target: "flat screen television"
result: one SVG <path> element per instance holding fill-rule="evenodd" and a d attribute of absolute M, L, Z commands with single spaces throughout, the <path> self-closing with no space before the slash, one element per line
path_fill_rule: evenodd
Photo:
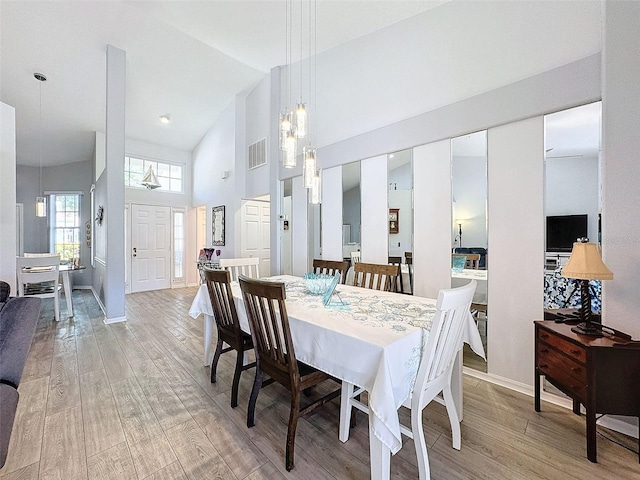
<path fill-rule="evenodd" d="M 573 244 L 579 237 L 588 237 L 588 229 L 587 214 L 582 214 L 578 215 L 546 216 L 546 252 L 571 252 Z"/>

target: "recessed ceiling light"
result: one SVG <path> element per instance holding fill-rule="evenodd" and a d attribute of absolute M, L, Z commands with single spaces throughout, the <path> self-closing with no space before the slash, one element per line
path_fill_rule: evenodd
<path fill-rule="evenodd" d="M 171 119 L 171 118 L 170 114 L 162 114 L 164 115 L 160 115 L 159 118 L 162 123 L 166 124 L 170 123 Z"/>
<path fill-rule="evenodd" d="M 395 155 L 393 153 L 389 155 L 389 159 L 390 157 L 391 159 L 394 158 Z"/>

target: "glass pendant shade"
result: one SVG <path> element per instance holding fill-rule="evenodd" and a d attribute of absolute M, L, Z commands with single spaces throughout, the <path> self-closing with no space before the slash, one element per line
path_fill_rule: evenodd
<path fill-rule="evenodd" d="M 299 138 L 304 138 L 307 133 L 307 116 L 306 105 L 303 103 L 298 103 L 296 110 L 296 136 Z"/>
<path fill-rule="evenodd" d="M 303 176 L 304 188 L 312 188 L 314 184 L 316 173 L 317 164 L 316 159 L 316 150 L 311 147 L 303 147 L 303 157 L 304 161 L 303 166 Z"/>
<path fill-rule="evenodd" d="M 36 213 L 36 217 L 46 217 L 47 215 L 46 216 L 47 206 L 46 197 L 36 197 L 36 201 L 35 206 L 36 210 L 35 215 Z"/>
<path fill-rule="evenodd" d="M 280 114 L 280 147 L 282 150 L 286 150 L 286 141 L 288 136 L 291 131 L 292 124 L 291 123 L 291 113 L 284 112 Z"/>
<path fill-rule="evenodd" d="M 313 178 L 313 186 L 308 189 L 308 203 L 315 205 L 321 203 L 321 170 L 317 169 L 316 173 Z"/>
<path fill-rule="evenodd" d="M 297 141 L 294 133 L 290 131 L 287 136 L 285 144 L 285 148 L 283 160 L 283 168 L 292 168 L 296 167 L 297 145 Z"/>

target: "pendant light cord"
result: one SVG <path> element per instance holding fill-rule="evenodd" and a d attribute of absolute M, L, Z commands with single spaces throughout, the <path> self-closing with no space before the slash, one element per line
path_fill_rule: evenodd
<path fill-rule="evenodd" d="M 39 81 L 39 171 L 39 192 L 41 196 L 43 196 L 42 183 L 42 81 Z"/>

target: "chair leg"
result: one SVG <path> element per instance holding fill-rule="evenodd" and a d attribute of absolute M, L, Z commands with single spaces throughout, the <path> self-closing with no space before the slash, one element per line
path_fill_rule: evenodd
<path fill-rule="evenodd" d="M 215 352 L 212 360 L 211 367 L 211 383 L 216 383 L 216 376 L 217 364 L 222 351 L 223 341 L 218 333 L 218 338 Z"/>
<path fill-rule="evenodd" d="M 286 451 L 286 470 L 291 471 L 294 467 L 294 457 L 295 437 L 300 407 L 300 392 L 296 390 L 292 392 L 290 413 L 287 436 Z"/>
<path fill-rule="evenodd" d="M 231 407 L 233 408 L 237 407 L 238 403 L 238 393 L 239 383 L 243 365 L 244 353 L 240 351 L 237 351 L 236 365 L 232 384 L 231 401 Z"/>
<path fill-rule="evenodd" d="M 255 425 L 254 416 L 255 418 L 255 407 L 258 395 L 262 385 L 262 373 L 260 369 L 258 364 L 256 364 L 256 373 L 248 405 L 247 418 L 247 427 L 250 428 Z"/>
<path fill-rule="evenodd" d="M 420 480 L 430 480 L 430 471 L 427 447 L 424 435 L 424 429 L 422 419 L 423 410 L 419 408 L 413 408 L 412 405 L 411 414 L 411 426 L 418 463 L 419 477 Z"/>
<path fill-rule="evenodd" d="M 56 290 L 56 292 L 54 296 L 54 317 L 56 322 L 60 322 L 60 317 L 59 294 Z"/>
<path fill-rule="evenodd" d="M 447 384 L 443 390 L 443 395 L 452 430 L 453 448 L 459 450 L 461 447 L 461 439 L 460 422 L 451 389 L 451 385 Z"/>
<path fill-rule="evenodd" d="M 351 421 L 352 407 L 351 401 L 353 396 L 354 388 L 354 384 L 344 381 L 343 380 L 341 390 L 340 418 L 339 437 L 340 441 L 345 442 L 349 439 L 349 430 Z"/>

